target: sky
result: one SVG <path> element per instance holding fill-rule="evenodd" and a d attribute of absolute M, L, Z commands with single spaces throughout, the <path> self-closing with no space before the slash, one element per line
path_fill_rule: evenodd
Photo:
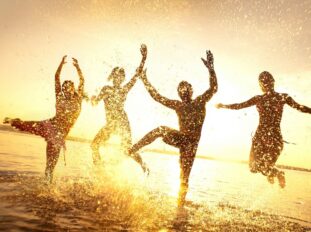
<path fill-rule="evenodd" d="M 258 116 L 255 107 L 237 111 L 215 109 L 216 102 L 229 103 L 241 102 L 261 93 L 258 83 L 258 74 L 266 69 L 276 78 L 276 91 L 289 93 L 298 103 L 311 106 L 311 1 L 280 0 L 266 1 L 249 1 L 245 0 L 225 1 L 181 0 L 177 1 L 159 0 L 144 1 L 140 0 L 125 1 L 103 0 L 76 1 L 0 0 L 0 118 L 7 116 L 21 118 L 25 120 L 40 120 L 52 117 L 55 113 L 54 74 L 63 55 L 68 55 L 68 62 L 64 67 L 61 76 L 62 81 L 69 79 L 78 84 L 78 77 L 70 61 L 72 56 L 78 59 L 86 80 L 85 91 L 90 95 L 96 95 L 104 85 L 111 84 L 106 80 L 113 67 L 120 66 L 125 68 L 127 80 L 131 78 L 141 59 L 139 50 L 140 44 L 145 43 L 149 49 L 146 64 L 148 78 L 161 94 L 173 99 L 178 99 L 176 88 L 180 80 L 186 80 L 193 85 L 195 97 L 209 87 L 208 71 L 199 59 L 204 56 L 207 49 L 213 51 L 219 86 L 218 92 L 207 105 L 207 114 L 202 133 L 198 154 L 224 159 L 247 160 L 253 135 L 258 123 Z M 134 143 L 154 127 L 162 125 L 178 128 L 176 113 L 153 101 L 139 81 L 130 92 L 126 104 L 126 110 L 130 119 Z M 284 140 L 295 144 L 287 144 L 279 160 L 279 164 L 311 168 L 311 115 L 301 113 L 286 106 L 283 113 L 282 129 Z M 71 132 L 73 136 L 92 138 L 105 123 L 105 115 L 103 103 L 93 107 L 84 101 L 81 115 Z M 160 140 L 149 147 L 176 150 L 165 145 Z"/>

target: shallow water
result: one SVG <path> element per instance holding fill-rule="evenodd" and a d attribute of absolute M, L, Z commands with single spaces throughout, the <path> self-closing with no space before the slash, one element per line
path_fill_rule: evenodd
<path fill-rule="evenodd" d="M 45 143 L 43 139 L 33 136 L 9 132 L 0 132 L 0 230 L 9 231 L 39 231 L 43 230 L 48 231 L 123 231 L 248 231 L 304 231 L 311 230 L 311 173 L 286 170 L 287 185 L 285 189 L 280 189 L 277 184 L 271 186 L 262 175 L 248 173 L 247 165 L 197 159 L 192 170 L 189 192 L 187 196 L 188 201 L 184 210 L 176 210 L 176 197 L 178 192 L 179 174 L 178 157 L 146 152 L 142 154 L 151 171 L 150 176 L 146 177 L 135 162 L 128 158 L 119 154 L 112 146 L 102 150 L 102 154 L 105 154 L 103 166 L 95 169 L 92 164 L 90 148 L 88 144 L 67 141 L 66 167 L 62 153 L 55 171 L 55 182 L 51 185 L 46 185 L 43 178 L 43 174 L 45 163 Z"/>

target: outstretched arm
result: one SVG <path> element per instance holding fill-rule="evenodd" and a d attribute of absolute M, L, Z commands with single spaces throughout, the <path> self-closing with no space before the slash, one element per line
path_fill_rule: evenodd
<path fill-rule="evenodd" d="M 137 80 L 143 70 L 144 65 L 147 57 L 147 49 L 146 45 L 142 44 L 140 50 L 140 51 L 142 55 L 142 59 L 139 66 L 136 70 L 135 74 L 134 75 L 128 83 L 123 88 L 126 93 L 128 93 L 132 87 L 133 87 Z"/>
<path fill-rule="evenodd" d="M 223 108 L 237 110 L 244 108 L 250 107 L 251 106 L 256 105 L 256 104 L 258 100 L 259 96 L 256 96 L 244 102 L 240 103 L 232 104 L 227 104 L 229 105 L 222 104 L 220 103 L 215 106 L 218 108 Z"/>
<path fill-rule="evenodd" d="M 104 86 L 101 91 L 97 96 L 92 96 L 91 101 L 92 105 L 97 105 L 99 101 L 106 97 L 107 95 L 107 88 L 109 87 L 105 86 Z"/>
<path fill-rule="evenodd" d="M 78 63 L 78 60 L 74 58 L 72 58 L 73 62 L 73 64 L 75 67 L 79 76 L 79 82 L 78 91 L 79 99 L 82 100 L 84 95 L 84 78 L 81 70 Z"/>
<path fill-rule="evenodd" d="M 288 96 L 287 95 L 286 102 L 287 104 L 293 108 L 294 108 L 301 112 L 306 113 L 310 113 L 311 115 L 311 108 L 307 107 L 308 106 L 301 105 L 295 101 L 294 100 L 292 97 Z"/>
<path fill-rule="evenodd" d="M 63 56 L 61 63 L 59 65 L 57 70 L 55 74 L 55 92 L 56 98 L 57 100 L 59 95 L 60 97 L 61 91 L 60 75 L 63 65 L 67 62 L 65 60 L 67 56 L 65 56 L 67 55 Z"/>
<path fill-rule="evenodd" d="M 213 53 L 212 55 L 211 51 L 206 51 L 206 59 L 205 61 L 202 57 L 201 59 L 206 67 L 208 68 L 209 72 L 209 76 L 210 88 L 207 90 L 201 95 L 196 98 L 200 101 L 206 102 L 205 103 L 211 99 L 213 95 L 217 92 L 218 88 L 217 80 L 215 71 L 214 70 L 214 62 Z"/>
<path fill-rule="evenodd" d="M 179 103 L 180 102 L 176 100 L 172 100 L 165 97 L 159 94 L 157 91 L 151 84 L 148 80 L 146 75 L 146 71 L 145 69 L 142 73 L 141 78 L 147 90 L 153 99 L 158 102 L 170 108 L 175 109 L 176 109 Z"/>

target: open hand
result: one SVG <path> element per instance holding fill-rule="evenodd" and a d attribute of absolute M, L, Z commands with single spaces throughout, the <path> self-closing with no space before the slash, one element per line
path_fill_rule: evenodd
<path fill-rule="evenodd" d="M 97 97 L 96 96 L 92 96 L 90 99 L 91 105 L 94 106 L 97 104 Z"/>
<path fill-rule="evenodd" d="M 64 55 L 62 59 L 61 64 L 63 64 L 68 63 L 66 61 L 67 55 Z"/>
<path fill-rule="evenodd" d="M 73 64 L 75 67 L 79 67 L 78 60 L 74 58 L 72 58 L 73 62 Z"/>
<path fill-rule="evenodd" d="M 209 49 L 207 52 L 206 50 L 206 59 L 205 61 L 202 57 L 201 59 L 206 67 L 209 69 L 213 69 L 214 67 L 214 60 L 213 55 Z"/>
<path fill-rule="evenodd" d="M 223 108 L 225 108 L 223 104 L 221 103 L 219 103 L 214 106 L 218 109 Z"/>
<path fill-rule="evenodd" d="M 146 57 L 147 55 L 147 46 L 145 44 L 141 44 L 141 46 L 140 51 L 143 57 Z"/>

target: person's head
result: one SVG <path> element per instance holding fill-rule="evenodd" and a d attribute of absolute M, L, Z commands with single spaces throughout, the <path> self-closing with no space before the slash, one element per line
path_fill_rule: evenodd
<path fill-rule="evenodd" d="M 260 72 L 259 79 L 259 83 L 261 88 L 264 93 L 274 91 L 274 85 L 275 81 L 273 77 L 269 72 L 265 71 L 261 73 Z"/>
<path fill-rule="evenodd" d="M 75 91 L 74 83 L 72 81 L 68 80 L 67 80 L 63 82 L 62 87 L 62 91 L 65 97 L 68 98 L 72 97 L 74 95 Z"/>
<path fill-rule="evenodd" d="M 111 80 L 113 81 L 113 85 L 116 86 L 120 86 L 125 79 L 125 73 L 124 69 L 119 67 L 114 67 L 112 71 L 108 78 L 109 82 Z"/>
<path fill-rule="evenodd" d="M 182 101 L 187 101 L 191 100 L 193 92 L 192 85 L 186 81 L 181 81 L 178 86 L 177 90 L 178 90 L 179 97 L 180 97 Z"/>

